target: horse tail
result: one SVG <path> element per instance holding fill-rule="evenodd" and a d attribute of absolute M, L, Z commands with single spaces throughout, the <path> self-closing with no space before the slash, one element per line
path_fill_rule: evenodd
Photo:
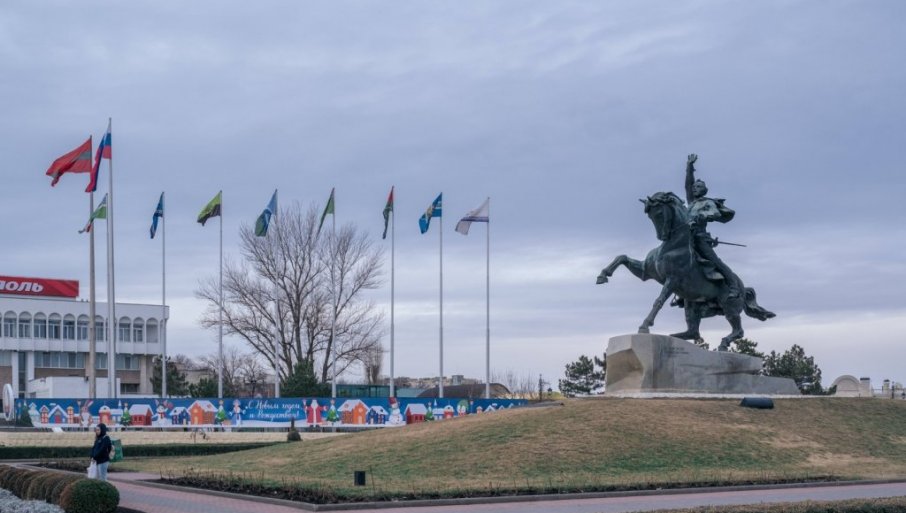
<path fill-rule="evenodd" d="M 744 310 L 747 315 L 762 321 L 775 317 L 774 313 L 765 309 L 759 305 L 756 300 L 756 294 L 753 288 L 746 287 L 744 290 Z"/>

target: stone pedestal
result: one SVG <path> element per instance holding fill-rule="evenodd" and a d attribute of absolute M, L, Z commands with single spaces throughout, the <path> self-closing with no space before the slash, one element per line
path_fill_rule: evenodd
<path fill-rule="evenodd" d="M 763 364 L 760 358 L 735 353 L 710 351 L 683 340 L 664 335 L 648 334 L 635 334 L 612 337 L 607 348 L 606 394 L 665 393 L 794 395 L 801 394 L 792 379 L 758 376 Z"/>

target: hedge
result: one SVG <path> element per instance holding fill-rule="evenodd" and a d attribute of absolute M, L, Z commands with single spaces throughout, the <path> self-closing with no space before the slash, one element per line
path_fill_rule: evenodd
<path fill-rule="evenodd" d="M 218 454 L 253 449 L 269 446 L 280 442 L 261 443 L 221 444 L 135 445 L 124 446 L 124 458 L 137 457 L 197 456 Z M 11 447 L 0 447 L 0 460 L 31 460 L 69 458 L 87 458 L 91 447 L 41 447 L 13 446 Z"/>
<path fill-rule="evenodd" d="M 22 500 L 42 500 L 59 506 L 67 513 L 114 513 L 119 503 L 119 494 L 116 488 L 108 482 L 90 479 L 80 475 L 44 470 L 34 470 L 15 468 L 5 465 L 0 465 L 0 486 Z"/>

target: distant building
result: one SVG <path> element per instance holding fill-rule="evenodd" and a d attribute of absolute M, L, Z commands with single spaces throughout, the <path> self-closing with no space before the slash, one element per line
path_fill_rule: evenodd
<path fill-rule="evenodd" d="M 38 392 L 29 386 L 43 387 L 40 378 L 61 377 L 88 377 L 89 327 L 89 302 L 79 298 L 79 283 L 75 280 L 65 280 L 0 276 L 0 313 L 2 320 L 0 331 L 0 385 L 10 383 L 17 397 L 36 397 Z M 116 375 L 120 394 L 152 394 L 151 375 L 153 367 L 152 358 L 160 352 L 162 306 L 153 305 L 116 303 Z M 108 371 L 107 303 L 97 302 L 95 315 L 96 345 L 96 376 L 106 378 Z M 102 388 L 99 381 L 96 397 L 107 397 L 107 387 Z"/>

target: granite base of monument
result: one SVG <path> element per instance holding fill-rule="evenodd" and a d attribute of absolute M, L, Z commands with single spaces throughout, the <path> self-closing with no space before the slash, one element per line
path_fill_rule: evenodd
<path fill-rule="evenodd" d="M 793 380 L 759 375 L 763 364 L 760 358 L 737 353 L 709 351 L 684 340 L 664 335 L 650 334 L 636 334 L 612 337 L 607 348 L 606 395 L 626 395 L 651 393 L 801 395 Z"/>

